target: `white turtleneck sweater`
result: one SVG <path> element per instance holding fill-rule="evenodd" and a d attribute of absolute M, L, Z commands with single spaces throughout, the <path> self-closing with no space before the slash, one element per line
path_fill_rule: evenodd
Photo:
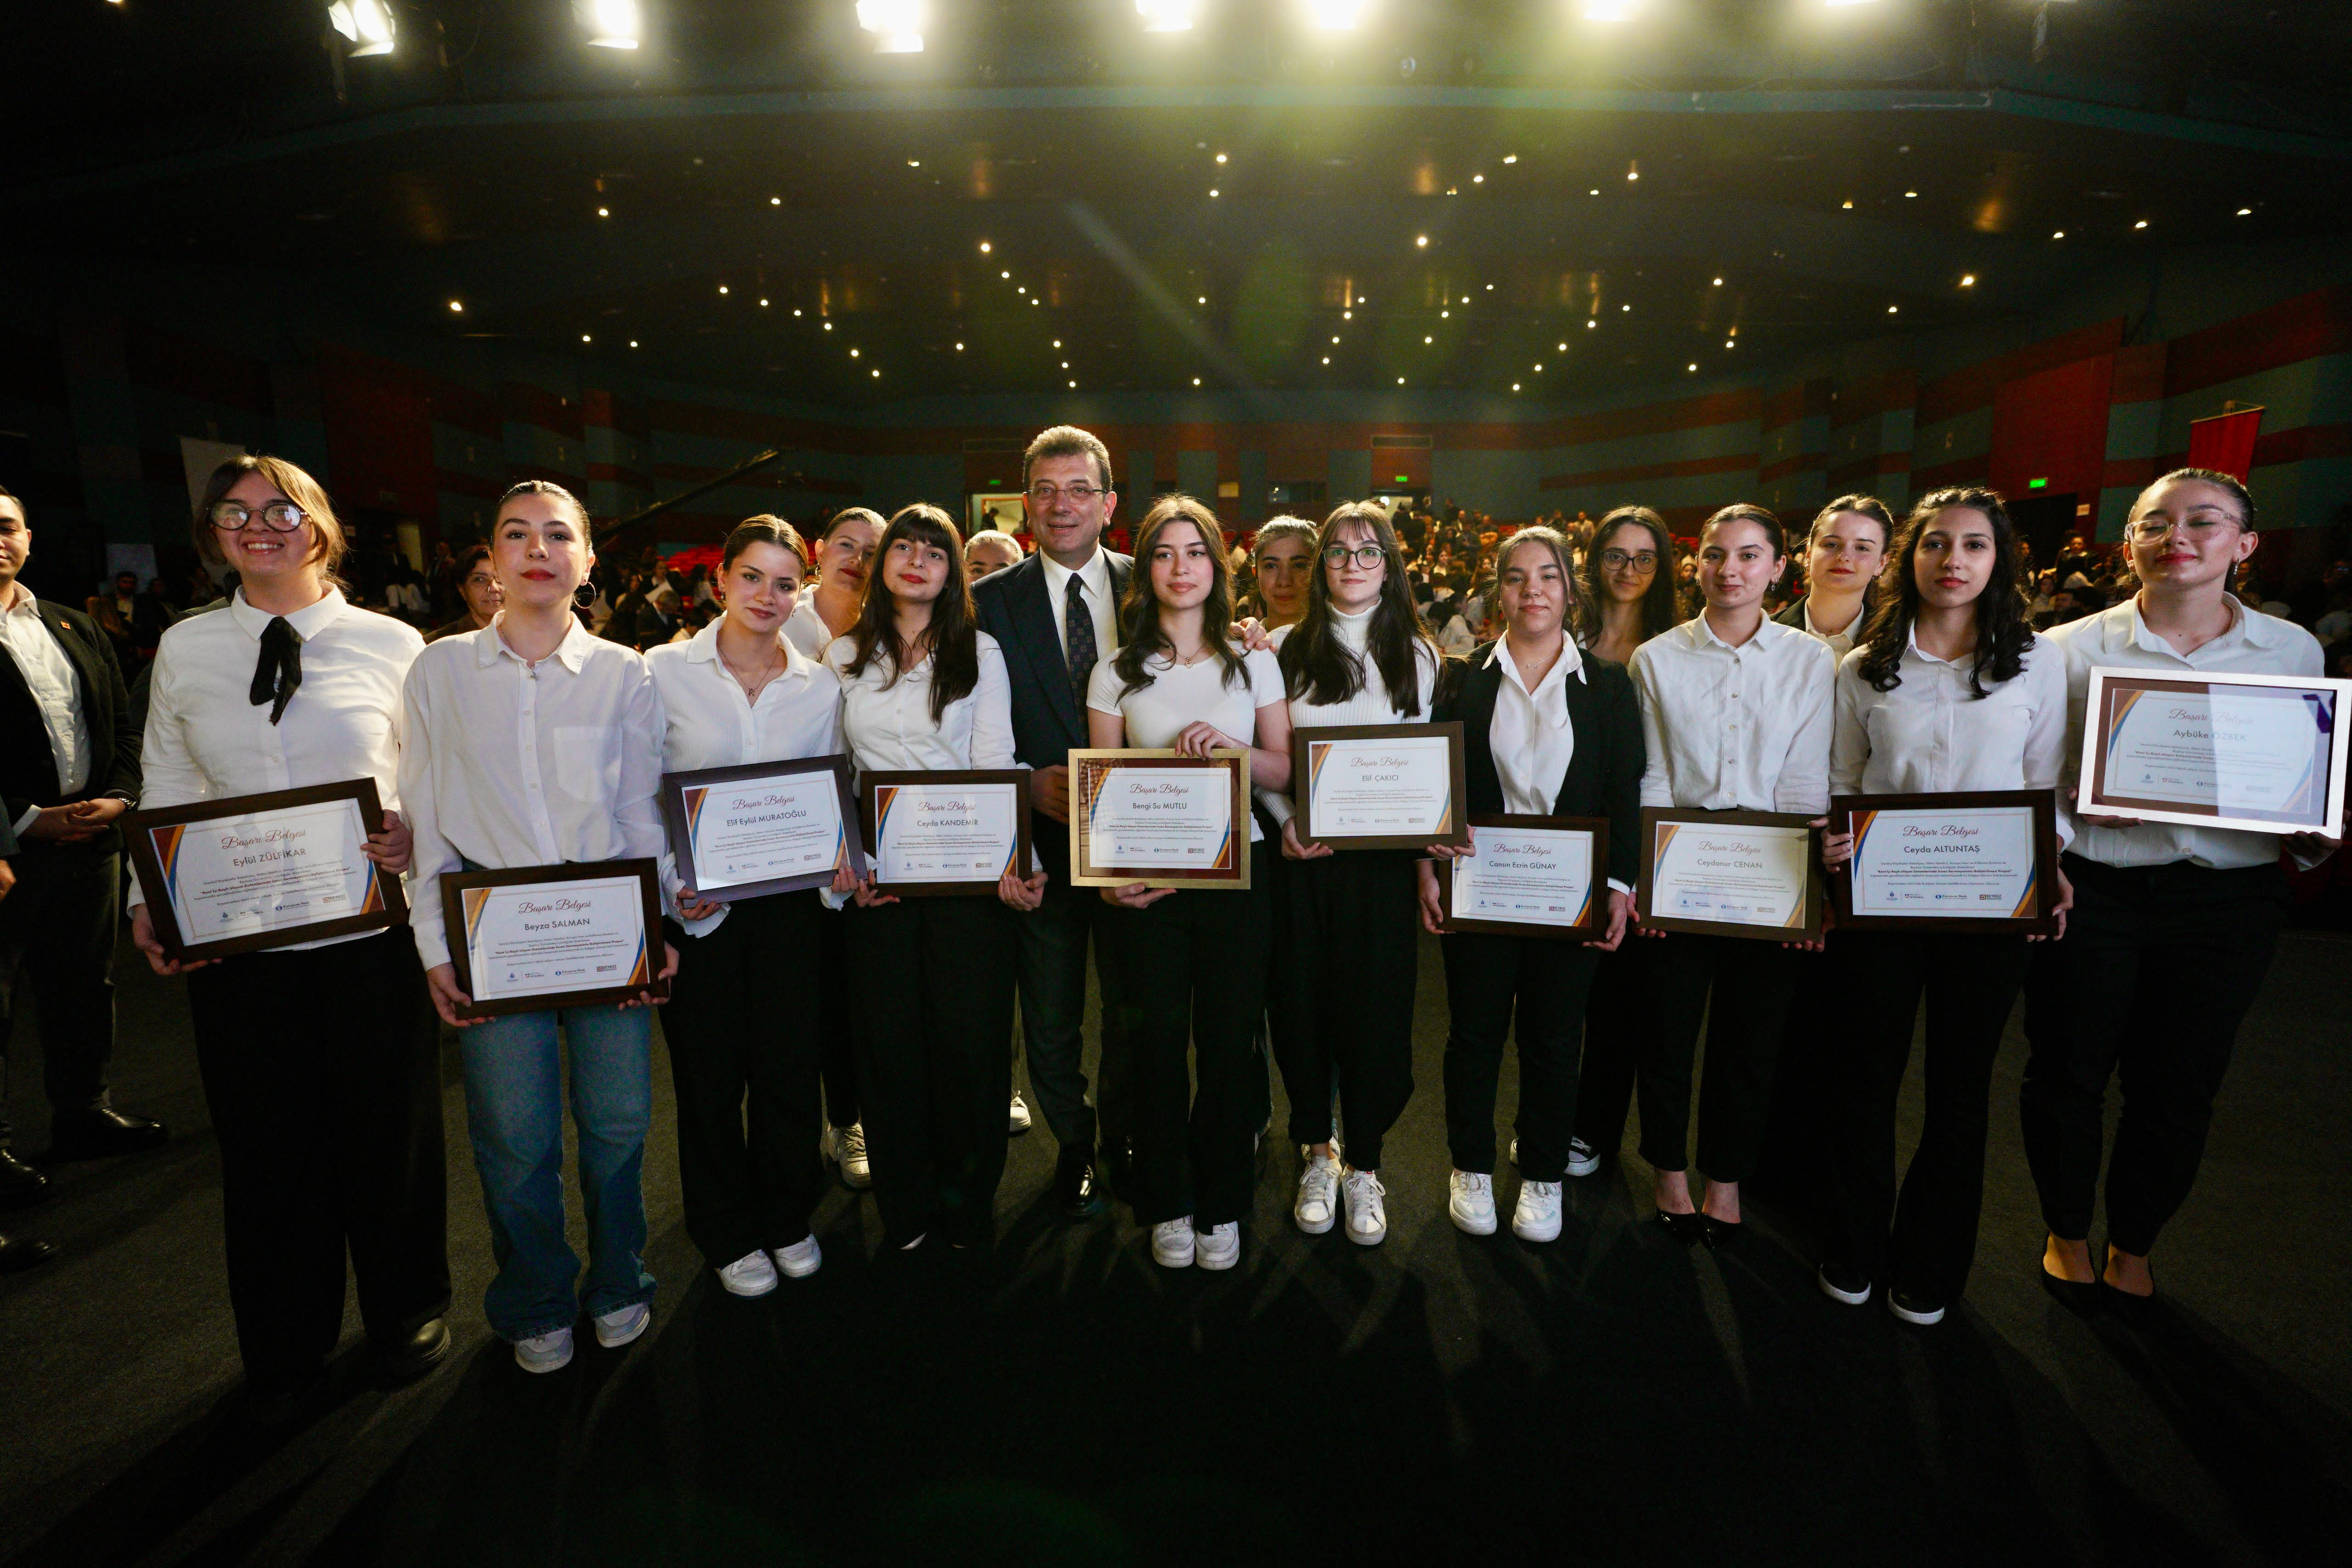
<path fill-rule="evenodd" d="M 1327 706 L 1302 696 L 1290 697 L 1287 706 L 1292 727 L 1393 725 L 1432 722 L 1439 655 L 1424 640 L 1414 639 L 1419 690 L 1418 709 L 1410 716 L 1399 713 L 1378 668 L 1364 653 L 1372 609 L 1351 616 L 1333 611 L 1330 621 L 1339 642 L 1358 659 L 1365 681 L 1353 698 Z M 1295 811 L 1289 794 L 1259 789 L 1255 795 L 1277 824 L 1288 821 Z M 1270 637 L 1277 655 L 1287 638 L 1297 628 L 1295 624 L 1276 629 Z"/>

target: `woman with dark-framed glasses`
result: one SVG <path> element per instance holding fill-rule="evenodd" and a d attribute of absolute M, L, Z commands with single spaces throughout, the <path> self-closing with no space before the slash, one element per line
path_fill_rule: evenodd
<path fill-rule="evenodd" d="M 421 1376 L 447 1354 L 445 1163 L 437 1043 L 418 954 L 407 925 L 193 963 L 173 963 L 159 940 L 142 890 L 133 884 L 132 937 L 159 975 L 185 974 L 198 1064 L 221 1153 L 229 1291 L 255 1413 L 270 1421 L 295 1416 L 320 1384 L 341 1332 L 347 1252 L 365 1333 L 391 1378 Z M 393 873 L 409 869 L 412 834 L 399 814 L 404 681 L 424 642 L 404 622 L 348 605 L 333 577 L 345 539 L 324 490 L 299 466 L 271 456 L 237 456 L 215 471 L 194 521 L 199 557 L 234 570 L 241 582 L 221 612 L 187 617 L 163 633 L 153 669 L 142 752 L 144 804 L 151 809 L 368 778 L 386 813 L 365 852 Z"/>

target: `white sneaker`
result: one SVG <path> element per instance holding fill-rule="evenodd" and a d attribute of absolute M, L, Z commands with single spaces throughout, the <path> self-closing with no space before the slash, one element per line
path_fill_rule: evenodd
<path fill-rule="evenodd" d="M 1294 1207 L 1294 1221 L 1302 1232 L 1313 1235 L 1324 1234 L 1333 1227 L 1337 1207 L 1337 1189 L 1341 1168 L 1336 1155 L 1316 1155 L 1309 1147 L 1302 1149 L 1302 1158 L 1305 1162 Z"/>
<path fill-rule="evenodd" d="M 1164 1267 L 1174 1269 L 1192 1266 L 1195 1260 L 1196 1244 L 1191 1217 L 1185 1217 L 1156 1223 L 1152 1228 L 1151 1249 L 1154 1261 Z"/>
<path fill-rule="evenodd" d="M 1240 1253 L 1238 1221 L 1228 1221 L 1206 1230 L 1194 1229 L 1194 1261 L 1199 1268 L 1215 1270 L 1231 1269 L 1237 1263 Z"/>
<path fill-rule="evenodd" d="M 1386 1189 L 1374 1172 L 1349 1168 L 1343 1178 L 1343 1200 L 1348 1218 L 1348 1239 L 1358 1245 L 1370 1246 L 1383 1242 L 1387 1232 L 1383 1199 Z"/>
<path fill-rule="evenodd" d="M 764 1250 L 756 1250 L 716 1270 L 721 1285 L 729 1293 L 741 1297 L 754 1297 L 767 1294 L 777 1287 L 778 1280 L 774 1266 Z"/>
<path fill-rule="evenodd" d="M 1512 1223 L 1513 1232 L 1520 1240 L 1543 1244 L 1557 1239 L 1562 1228 L 1562 1183 L 1528 1180 L 1522 1184 Z"/>
<path fill-rule="evenodd" d="M 872 1178 L 861 1122 L 844 1128 L 826 1127 L 822 1145 L 823 1157 L 837 1166 L 841 1181 L 850 1189 L 862 1190 L 871 1187 Z"/>
<path fill-rule="evenodd" d="M 596 1336 L 600 1345 L 609 1349 L 622 1347 L 633 1342 L 643 1334 L 650 1321 L 650 1309 L 648 1303 L 637 1302 L 595 1317 Z"/>
<path fill-rule="evenodd" d="M 1571 1138 L 1565 1169 L 1570 1176 L 1581 1177 L 1594 1174 L 1600 1168 L 1601 1155 L 1584 1139 Z"/>
<path fill-rule="evenodd" d="M 1452 1171 L 1449 1182 L 1449 1217 L 1457 1228 L 1470 1235 L 1486 1236 L 1496 1233 L 1496 1222 L 1491 1175 L 1465 1172 L 1456 1169 Z"/>
<path fill-rule="evenodd" d="M 787 1277 L 804 1278 L 816 1272 L 822 1264 L 822 1252 L 817 1241 L 813 1233 L 792 1246 L 772 1251 L 775 1268 Z"/>
<path fill-rule="evenodd" d="M 552 1373 L 569 1364 L 573 1354 L 573 1330 L 566 1325 L 545 1333 L 513 1343 L 516 1363 L 526 1372 L 536 1374 Z"/>
<path fill-rule="evenodd" d="M 1029 1131 L 1033 1124 L 1032 1113 L 1019 1091 L 1014 1090 L 1010 1102 L 1008 1123 L 1008 1135 L 1018 1134 Z"/>

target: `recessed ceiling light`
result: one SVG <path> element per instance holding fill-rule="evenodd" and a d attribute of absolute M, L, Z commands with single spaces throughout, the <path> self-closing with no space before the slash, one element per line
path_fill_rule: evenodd
<path fill-rule="evenodd" d="M 1601 193 L 1599 188 L 1593 188 L 1589 191 L 1589 195 L 1596 197 Z"/>
<path fill-rule="evenodd" d="M 632 350 L 639 348 L 638 340 L 629 340 L 628 345 Z"/>
<path fill-rule="evenodd" d="M 2144 230 L 2148 226 L 2147 220 L 2139 220 L 2135 223 L 2134 226 L 2135 230 Z"/>
<path fill-rule="evenodd" d="M 1070 380 L 1067 384 L 1073 390 L 1076 389 L 1077 384 L 1075 380 Z"/>
<path fill-rule="evenodd" d="M 908 167 L 920 167 L 919 160 L 914 159 L 908 159 L 907 162 Z"/>
<path fill-rule="evenodd" d="M 601 206 L 596 209 L 596 215 L 601 218 L 608 218 L 610 214 L 607 207 Z"/>
<path fill-rule="evenodd" d="M 593 341 L 591 334 L 583 333 L 581 340 L 584 343 L 589 343 Z"/>
<path fill-rule="evenodd" d="M 1416 237 L 1416 246 L 1424 247 L 1428 245 L 1428 238 L 1424 234 Z"/>
<path fill-rule="evenodd" d="M 1960 287 L 1967 287 L 1974 286 L 1977 280 L 1974 274 L 1967 274 L 1959 281 Z"/>
<path fill-rule="evenodd" d="M 1342 321 L 1351 319 L 1352 310 L 1343 310 L 1342 315 Z"/>
<path fill-rule="evenodd" d="M 1532 367 L 1534 373 L 1542 373 L 1543 367 L 1540 362 L 1537 362 Z"/>
<path fill-rule="evenodd" d="M 767 308 L 771 302 L 765 298 L 761 298 L 758 301 L 760 308 Z"/>
<path fill-rule="evenodd" d="M 960 352 L 964 350 L 964 344 L 959 341 L 954 344 L 955 350 Z"/>
<path fill-rule="evenodd" d="M 1916 190 L 1906 190 L 1904 194 L 1906 199 L 1916 199 L 1917 195 Z"/>
<path fill-rule="evenodd" d="M 449 310 L 455 313 L 462 313 L 464 307 L 461 301 L 457 299 L 452 299 L 447 302 Z"/>
<path fill-rule="evenodd" d="M 1631 307 L 1630 302 L 1621 304 L 1621 311 L 1625 312 L 1630 312 Z"/>
<path fill-rule="evenodd" d="M 1206 296 L 1200 296 L 1196 298 L 1196 303 L 1202 305 L 1206 305 Z"/>
<path fill-rule="evenodd" d="M 1485 284 L 1486 291 L 1492 291 L 1496 286 L 1491 283 Z"/>
<path fill-rule="evenodd" d="M 1192 379 L 1192 384 L 1197 387 L 1202 384 L 1202 379 L 1196 376 Z"/>
<path fill-rule="evenodd" d="M 1228 161 L 1228 157 L 1226 153 L 1221 152 L 1216 154 L 1214 161 L 1219 164 L 1225 164 Z"/>
<path fill-rule="evenodd" d="M 1629 182 L 1637 182 L 1640 177 L 1637 164 L 1630 167 L 1626 177 Z"/>
<path fill-rule="evenodd" d="M 1068 361 L 1060 361 L 1060 368 L 1066 370 L 1070 368 Z"/>
<path fill-rule="evenodd" d="M 992 244 L 988 240 L 983 240 L 979 243 L 979 252 L 984 255 L 992 253 Z"/>
<path fill-rule="evenodd" d="M 1520 383 L 1515 382 L 1511 386 L 1511 391 L 1517 393 L 1520 390 Z"/>
<path fill-rule="evenodd" d="M 1727 339 L 1724 345 L 1727 350 L 1730 350 L 1736 347 L 1736 340 L 1730 339 Z"/>
<path fill-rule="evenodd" d="M 1433 337 L 1425 335 L 1424 340 L 1424 344 L 1430 344 L 1433 343 Z"/>
<path fill-rule="evenodd" d="M 1016 286 L 1016 293 L 1025 295 L 1027 291 L 1024 286 Z"/>
<path fill-rule="evenodd" d="M 1441 310 L 1441 319 L 1445 319 L 1450 317 L 1450 310 Z"/>
<path fill-rule="evenodd" d="M 1039 298 L 1035 297 L 1031 297 L 1028 302 L 1034 306 L 1038 306 L 1041 302 Z"/>
<path fill-rule="evenodd" d="M 1851 198 L 1843 202 L 1843 209 L 1847 210 L 1852 210 L 1854 204 Z"/>
<path fill-rule="evenodd" d="M 1597 320 L 1592 319 L 1589 319 L 1586 324 L 1589 329 L 1597 327 Z"/>
<path fill-rule="evenodd" d="M 2242 207 L 2237 210 L 2236 215 L 2242 217 L 2252 215 L 2252 209 L 2249 207 Z"/>
<path fill-rule="evenodd" d="M 721 284 L 718 287 L 718 293 L 723 296 L 729 293 L 729 287 Z"/>
<path fill-rule="evenodd" d="M 1330 340 L 1333 345 L 1337 345 L 1340 343 L 1341 340 L 1340 335 L 1333 335 Z"/>
<path fill-rule="evenodd" d="M 1687 370 L 1692 372 L 1696 372 L 1698 367 L 1695 361 L 1688 364 Z"/>
<path fill-rule="evenodd" d="M 796 307 L 792 313 L 796 318 L 803 317 L 803 310 Z"/>
<path fill-rule="evenodd" d="M 878 379 L 881 373 L 879 368 L 873 368 L 870 372 L 871 376 L 876 379 Z"/>
<path fill-rule="evenodd" d="M 1895 305 L 1889 305 L 1887 308 L 1887 313 L 1892 314 L 1897 314 L 1899 308 Z"/>
<path fill-rule="evenodd" d="M 1396 377 L 1396 384 L 1402 385 L 1405 382 L 1405 378 L 1402 376 Z"/>
<path fill-rule="evenodd" d="M 1712 286 L 1717 287 L 1722 287 L 1724 279 L 1720 277 L 1717 277 L 1712 279 Z"/>
<path fill-rule="evenodd" d="M 1002 279 L 1009 280 L 1010 277 L 1009 269 L 1001 270 L 1000 276 Z"/>
<path fill-rule="evenodd" d="M 856 358 L 860 357 L 860 350 L 856 347 L 852 347 L 848 351 L 849 357 Z"/>
<path fill-rule="evenodd" d="M 1211 198 L 1215 198 L 1219 196 L 1220 193 L 1217 188 L 1211 188 L 1208 193 Z"/>
<path fill-rule="evenodd" d="M 1483 174 L 1477 174 L 1473 176 L 1473 183 L 1483 183 L 1484 178 Z"/>
<path fill-rule="evenodd" d="M 1330 357 L 1327 355 L 1322 356 L 1321 362 L 1326 365 L 1330 364 Z"/>
<path fill-rule="evenodd" d="M 829 321 L 825 321 L 823 325 L 823 329 L 826 331 L 830 331 L 834 329 L 834 324 Z"/>
<path fill-rule="evenodd" d="M 770 199 L 772 206 L 781 206 L 781 200 L 780 196 L 772 196 Z"/>
<path fill-rule="evenodd" d="M 1507 165 L 1516 163 L 1518 157 L 1515 154 L 1505 155 L 1501 162 Z"/>
<path fill-rule="evenodd" d="M 2054 240 L 2063 240 L 2065 236 L 2063 230 L 2053 231 L 2052 237 Z"/>

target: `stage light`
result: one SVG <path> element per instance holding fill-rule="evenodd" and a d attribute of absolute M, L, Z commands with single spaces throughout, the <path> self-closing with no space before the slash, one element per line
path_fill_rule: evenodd
<path fill-rule="evenodd" d="M 593 340 L 590 334 L 583 333 L 581 340 L 583 344 L 591 343 Z"/>
<path fill-rule="evenodd" d="M 1962 287 L 1973 287 L 1977 280 L 1973 274 L 1964 275 L 1959 281 Z"/>
<path fill-rule="evenodd" d="M 722 284 L 718 287 L 718 293 L 722 296 L 728 295 L 730 291 L 728 286 Z"/>
<path fill-rule="evenodd" d="M 2147 220 L 2139 220 L 2135 223 L 2134 227 L 2135 231 L 2144 230 L 2148 226 Z"/>
<path fill-rule="evenodd" d="M 601 206 L 596 209 L 596 215 L 600 218 L 608 218 L 610 214 L 608 208 Z"/>
<path fill-rule="evenodd" d="M 1513 382 L 1510 390 L 1516 393 L 1520 391 L 1520 383 Z"/>
<path fill-rule="evenodd" d="M 592 47 L 623 49 L 637 49 L 642 31 L 642 17 L 637 0 L 574 0 L 572 7 L 576 21 L 589 31 L 587 43 Z"/>
<path fill-rule="evenodd" d="M 634 350 L 639 348 L 639 342 L 635 340 L 629 340 L 628 346 Z"/>
<path fill-rule="evenodd" d="M 1215 155 L 1214 162 L 1221 165 L 1228 163 L 1228 155 L 1221 152 Z"/>
<path fill-rule="evenodd" d="M 1192 384 L 1196 387 L 1202 385 L 1202 378 L 1196 376 L 1192 379 Z"/>
<path fill-rule="evenodd" d="M 770 301 L 767 298 L 762 298 L 758 300 L 758 304 L 760 308 L 768 308 Z"/>
<path fill-rule="evenodd" d="M 449 310 L 454 313 L 462 313 L 464 308 L 462 301 L 456 299 L 452 299 L 447 302 Z"/>
<path fill-rule="evenodd" d="M 1149 33 L 1168 33 L 1188 31 L 1193 28 L 1200 10 L 1199 0 L 1136 0 L 1136 10 L 1143 20 L 1143 30 Z"/>
<path fill-rule="evenodd" d="M 2242 207 L 2236 211 L 2236 215 L 2242 217 L 2252 215 L 2252 209 L 2249 207 Z"/>
<path fill-rule="evenodd" d="M 2066 236 L 2063 230 L 2053 231 L 2053 233 L 2052 236 L 2053 240 L 2062 240 Z"/>
<path fill-rule="evenodd" d="M 992 249 L 991 242 L 984 240 L 979 243 L 979 250 L 982 255 L 991 254 Z"/>
<path fill-rule="evenodd" d="M 1887 308 L 1887 313 L 1891 315 L 1897 314 L 1899 310 L 1899 307 L 1895 305 L 1890 305 Z"/>
<path fill-rule="evenodd" d="M 772 196 L 770 198 L 772 206 L 781 206 L 781 196 Z"/>
<path fill-rule="evenodd" d="M 1420 247 L 1426 247 L 1429 242 L 1428 236 L 1423 235 L 1416 237 L 1416 246 Z"/>
<path fill-rule="evenodd" d="M 1368 8 L 1368 0 L 1305 0 L 1309 21 L 1318 29 L 1327 31 L 1352 31 L 1358 26 Z"/>
<path fill-rule="evenodd" d="M 1515 164 L 1517 161 L 1517 157 L 1515 153 L 1505 156 L 1501 161 L 1505 165 Z"/>
<path fill-rule="evenodd" d="M 854 347 L 849 350 L 849 357 L 856 358 L 860 357 L 860 351 L 858 348 Z"/>
<path fill-rule="evenodd" d="M 876 36 L 876 53 L 887 54 L 923 52 L 923 30 L 926 8 L 922 0 L 857 0 L 856 13 L 860 28 Z"/>
<path fill-rule="evenodd" d="M 352 46 L 346 52 L 352 58 L 391 54 L 394 47 L 396 27 L 391 10 L 378 0 L 338 0 L 329 6 L 329 18 L 335 30 L 346 38 Z"/>

